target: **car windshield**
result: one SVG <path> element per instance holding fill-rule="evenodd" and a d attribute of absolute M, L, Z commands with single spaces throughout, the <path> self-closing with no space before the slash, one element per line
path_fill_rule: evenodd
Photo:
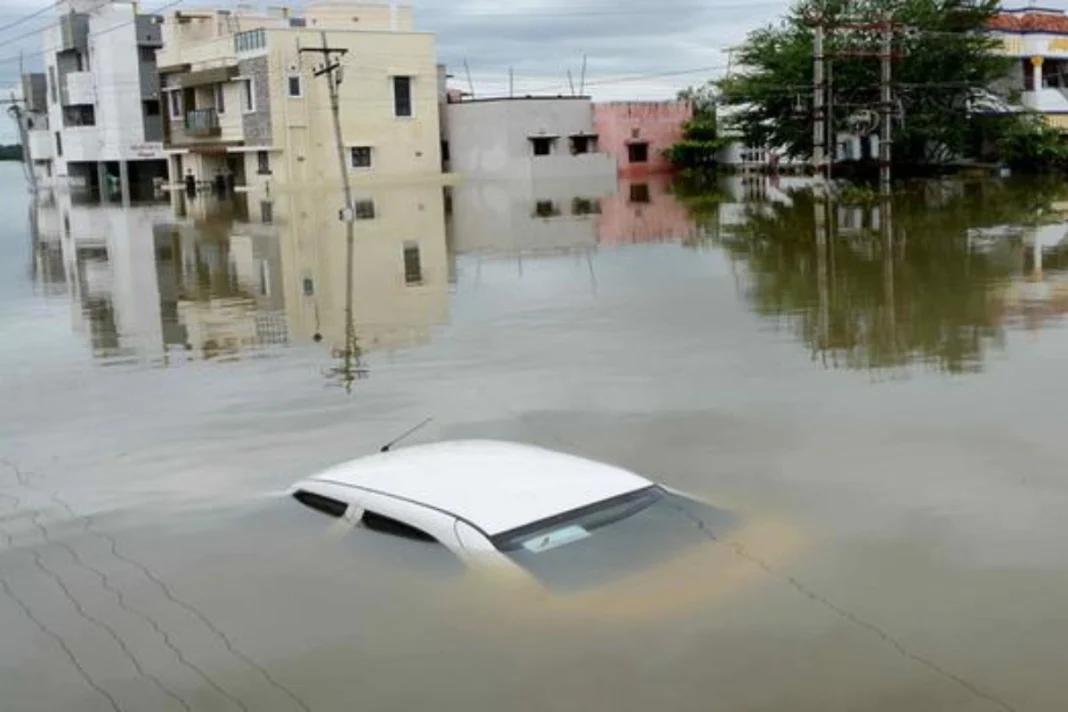
<path fill-rule="evenodd" d="M 494 542 L 498 549 L 548 587 L 557 590 L 578 590 L 600 586 L 668 560 L 688 549 L 709 542 L 709 537 L 733 529 L 737 520 L 735 515 L 671 493 L 654 486 L 534 523 L 496 536 Z"/>

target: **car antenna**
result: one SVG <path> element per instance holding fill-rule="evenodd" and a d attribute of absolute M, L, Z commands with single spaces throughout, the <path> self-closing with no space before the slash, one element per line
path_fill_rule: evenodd
<path fill-rule="evenodd" d="M 432 416 L 427 418 L 380 448 L 379 452 L 384 453 L 389 452 L 393 445 L 399 442 L 423 427 L 432 421 L 433 417 Z"/>

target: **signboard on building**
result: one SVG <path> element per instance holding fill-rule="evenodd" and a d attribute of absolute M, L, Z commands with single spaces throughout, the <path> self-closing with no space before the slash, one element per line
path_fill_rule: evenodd
<path fill-rule="evenodd" d="M 162 142 L 145 142 L 147 143 L 134 144 L 129 146 L 129 151 L 136 159 L 155 160 L 162 160 L 165 158 L 163 146 Z"/>

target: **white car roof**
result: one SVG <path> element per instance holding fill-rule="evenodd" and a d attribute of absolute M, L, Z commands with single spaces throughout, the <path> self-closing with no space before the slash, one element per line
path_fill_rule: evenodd
<path fill-rule="evenodd" d="M 469 522 L 489 535 L 494 535 L 565 512 L 650 486 L 652 482 L 629 471 L 583 458 L 532 446 L 506 442 L 473 440 L 415 446 L 361 458 L 335 466 L 310 478 L 370 490 L 437 509 Z"/>

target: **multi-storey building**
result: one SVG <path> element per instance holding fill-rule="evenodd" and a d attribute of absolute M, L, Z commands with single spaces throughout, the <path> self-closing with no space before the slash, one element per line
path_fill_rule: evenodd
<path fill-rule="evenodd" d="M 166 168 L 162 144 L 161 110 L 155 52 L 161 45 L 160 16 L 140 13 L 137 3 L 102 0 L 61 0 L 57 5 L 56 22 L 43 31 L 45 74 L 25 76 L 22 91 L 27 103 L 30 154 L 42 182 L 100 187 L 103 196 L 127 199 L 151 193 L 154 178 L 163 178 Z"/>
<path fill-rule="evenodd" d="M 205 188 L 217 182 L 247 194 L 263 222 L 271 222 L 274 201 L 280 191 L 336 188 L 340 182 L 340 165 L 327 75 L 316 72 L 327 62 L 338 62 L 341 154 L 359 199 L 360 185 L 441 176 L 437 70 L 434 35 L 414 31 L 411 7 L 394 5 L 309 5 L 299 17 L 282 8 L 266 15 L 243 12 L 184 10 L 167 16 L 163 26 L 163 48 L 157 53 L 164 100 L 164 140 L 172 188 Z M 317 51 L 325 45 L 334 51 L 327 57 Z"/>

